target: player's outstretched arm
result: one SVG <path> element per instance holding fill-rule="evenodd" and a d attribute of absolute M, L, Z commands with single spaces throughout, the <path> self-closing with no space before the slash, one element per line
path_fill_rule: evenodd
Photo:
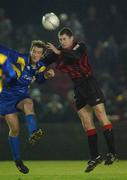
<path fill-rule="evenodd" d="M 10 82 L 10 81 L 15 79 L 17 78 L 17 74 L 13 67 L 13 61 L 17 59 L 17 55 L 18 53 L 16 51 L 12 50 L 9 48 L 5 47 L 1 45 L 0 46 L 0 67 L 2 70 L 2 74 L 4 74 L 4 81 Z M 12 55 L 13 53 L 13 57 Z"/>
<path fill-rule="evenodd" d="M 48 71 L 44 73 L 44 78 L 47 79 L 51 78 L 55 76 L 55 73 L 53 69 L 49 69 Z"/>
<path fill-rule="evenodd" d="M 42 73 L 42 72 L 37 74 L 35 78 L 37 83 L 42 83 L 47 80 L 55 76 L 55 73 L 53 69 L 49 69 L 48 71 Z"/>
<path fill-rule="evenodd" d="M 57 55 L 60 55 L 61 53 L 62 52 L 51 43 L 48 42 L 47 44 L 47 48 L 53 52 Z"/>

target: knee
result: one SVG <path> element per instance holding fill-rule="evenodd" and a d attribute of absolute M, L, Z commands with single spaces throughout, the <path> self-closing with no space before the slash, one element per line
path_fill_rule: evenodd
<path fill-rule="evenodd" d="M 15 127 L 16 128 L 10 129 L 9 134 L 10 136 L 14 136 L 14 137 L 19 135 L 19 128 Z"/>
<path fill-rule="evenodd" d="M 84 130 L 87 131 L 89 129 L 94 129 L 95 127 L 93 120 L 93 117 L 91 113 L 86 113 L 82 114 L 79 114 L 79 119 L 80 117 Z"/>
<path fill-rule="evenodd" d="M 32 113 L 33 111 L 33 102 L 31 101 L 26 101 L 24 104 L 24 112 L 27 113 Z"/>

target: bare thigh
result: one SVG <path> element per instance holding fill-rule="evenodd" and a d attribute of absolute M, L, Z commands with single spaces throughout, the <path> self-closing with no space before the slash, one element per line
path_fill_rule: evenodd
<path fill-rule="evenodd" d="M 109 120 L 105 110 L 105 107 L 103 103 L 99 104 L 93 107 L 94 109 L 95 114 L 97 118 L 101 123 L 102 125 L 106 125 L 111 123 Z"/>
<path fill-rule="evenodd" d="M 96 128 L 95 127 L 93 120 L 93 111 L 92 107 L 91 107 L 88 105 L 84 106 L 86 107 L 81 108 L 78 112 L 78 114 L 81 120 L 83 127 L 85 131 L 92 129 Z"/>
<path fill-rule="evenodd" d="M 34 110 L 33 103 L 32 99 L 28 98 L 25 99 L 21 101 L 17 104 L 17 108 L 24 112 L 26 114 L 24 115 L 34 114 Z"/>

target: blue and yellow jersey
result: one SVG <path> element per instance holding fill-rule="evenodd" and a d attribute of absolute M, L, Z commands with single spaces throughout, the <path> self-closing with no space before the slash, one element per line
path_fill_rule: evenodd
<path fill-rule="evenodd" d="M 34 76 L 39 83 L 44 81 L 44 77 L 43 74 L 46 68 L 46 67 L 42 60 L 41 60 L 35 65 L 37 66 L 33 68 L 30 62 L 30 55 L 28 54 L 23 54 L 11 49 L 0 46 L 0 68 L 3 68 L 3 70 L 7 76 L 6 79 L 7 77 L 8 82 L 10 82 L 12 83 L 8 83 L 8 87 L 4 86 L 3 91 L 18 91 L 22 93 L 24 93 L 28 91 L 28 87 L 29 87 L 32 81 L 32 80 Z M 11 81 L 11 80 L 14 76 L 13 83 Z"/>

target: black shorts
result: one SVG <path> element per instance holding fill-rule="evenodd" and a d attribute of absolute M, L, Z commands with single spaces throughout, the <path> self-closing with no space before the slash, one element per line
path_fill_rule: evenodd
<path fill-rule="evenodd" d="M 86 105 L 94 106 L 101 103 L 104 103 L 105 99 L 104 100 L 104 96 L 99 86 L 97 81 L 96 80 L 93 76 L 89 76 L 88 78 L 80 79 L 79 78 L 78 82 L 74 82 L 74 86 L 75 100 L 76 105 L 77 109 L 78 110 L 79 110 Z"/>

